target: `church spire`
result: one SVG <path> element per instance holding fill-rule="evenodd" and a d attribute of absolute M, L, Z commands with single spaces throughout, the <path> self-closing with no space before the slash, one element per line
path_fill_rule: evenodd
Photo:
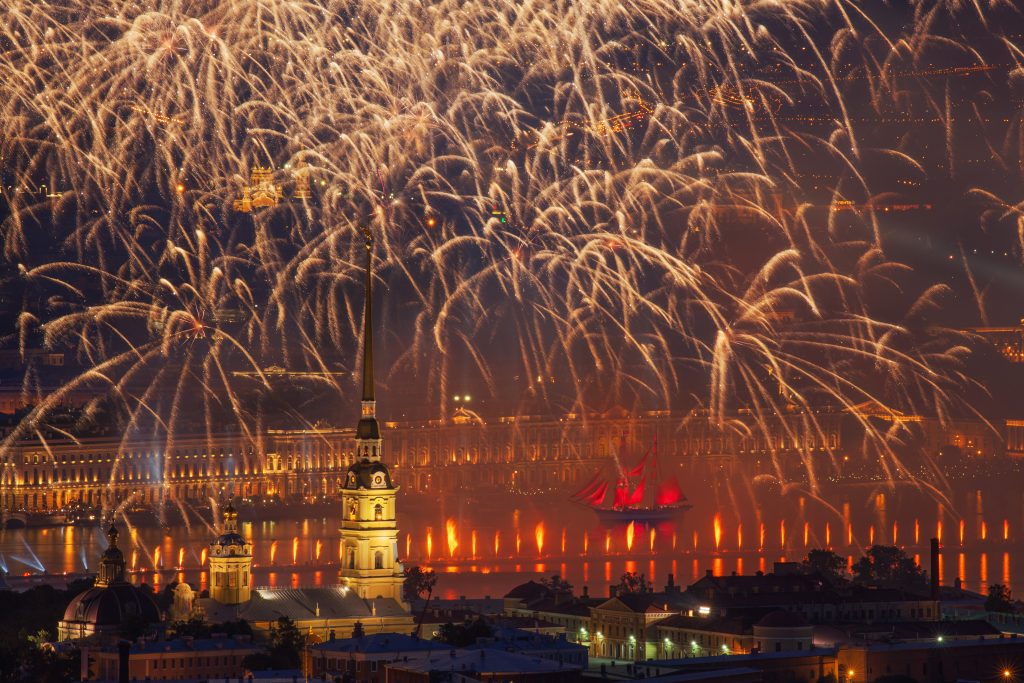
<path fill-rule="evenodd" d="M 364 228 L 363 233 L 365 240 L 366 256 L 363 349 L 363 382 L 360 417 L 356 434 L 358 452 L 361 458 L 367 460 L 380 460 L 380 430 L 376 419 L 373 364 L 372 272 L 373 258 L 373 238 L 369 228 Z"/>
<path fill-rule="evenodd" d="M 363 232 L 366 242 L 365 296 L 363 340 L 364 344 L 363 353 L 363 376 L 362 403 L 375 403 L 373 364 L 372 311 L 372 291 L 373 237 L 369 228 L 364 228 Z"/>

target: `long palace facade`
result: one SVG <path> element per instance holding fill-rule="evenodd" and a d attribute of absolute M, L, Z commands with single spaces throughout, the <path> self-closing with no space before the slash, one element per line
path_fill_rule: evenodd
<path fill-rule="evenodd" d="M 587 478 L 612 456 L 621 455 L 629 464 L 655 445 L 665 463 L 679 463 L 693 457 L 742 459 L 771 454 L 826 454 L 843 448 L 839 414 L 817 414 L 812 422 L 797 414 L 779 421 L 776 435 L 767 435 L 739 417 L 727 429 L 715 428 L 704 415 L 652 412 L 635 415 L 588 417 L 569 415 L 556 418 L 510 417 L 488 422 L 460 413 L 450 420 L 419 423 L 385 423 L 384 455 L 405 492 L 447 492 L 467 489 L 486 490 L 490 487 L 522 491 L 566 488 Z M 235 496 L 297 500 L 332 495 L 341 489 L 341 477 L 354 458 L 355 441 L 353 429 L 269 430 L 256 435 L 176 435 L 173 440 L 90 438 L 15 442 L 0 457 L 0 507 L 5 512 L 55 512 L 78 504 L 106 509 Z"/>

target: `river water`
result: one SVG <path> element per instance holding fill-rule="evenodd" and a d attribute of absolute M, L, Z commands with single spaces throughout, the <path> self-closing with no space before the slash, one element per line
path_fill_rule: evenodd
<path fill-rule="evenodd" d="M 711 569 L 715 574 L 769 572 L 776 560 L 801 560 L 810 548 L 829 547 L 853 563 L 870 543 L 900 545 L 927 569 L 929 538 L 939 536 L 944 547 L 939 576 L 948 585 L 958 576 L 968 589 L 984 592 L 990 584 L 1001 583 L 1024 590 L 1024 508 L 1019 491 L 1007 496 L 965 485 L 943 498 L 916 487 L 861 483 L 816 496 L 797 491 L 742 496 L 726 487 L 707 486 L 691 494 L 692 509 L 675 521 L 651 525 L 600 525 L 593 512 L 567 501 L 565 495 L 500 496 L 480 501 L 468 495 L 441 499 L 399 496 L 399 553 L 408 563 L 429 566 L 440 574 L 438 589 L 443 598 L 500 596 L 513 586 L 532 577 L 560 574 L 580 590 L 586 585 L 592 595 L 604 594 L 626 570 L 645 574 L 659 587 L 672 575 L 684 587 Z M 337 582 L 340 518 L 332 516 L 295 520 L 243 520 L 243 533 L 254 541 L 254 584 L 284 586 L 328 585 Z M 132 578 L 160 586 L 182 578 L 205 588 L 205 548 L 215 533 L 208 520 L 175 528 L 135 527 L 121 537 Z M 13 577 L 36 573 L 56 574 L 92 572 L 107 540 L 99 527 L 67 527 L 0 531 L 0 565 Z"/>

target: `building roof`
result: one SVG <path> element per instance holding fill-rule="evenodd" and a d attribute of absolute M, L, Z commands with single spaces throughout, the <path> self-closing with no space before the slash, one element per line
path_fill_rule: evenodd
<path fill-rule="evenodd" d="M 133 642 L 130 649 L 130 654 L 197 652 L 195 653 L 213 652 L 227 650 L 244 650 L 256 652 L 264 650 L 262 646 L 255 644 L 249 638 L 234 638 L 226 637 L 196 638 L 198 639 L 180 638 L 163 641 L 153 641 L 145 640 Z M 115 646 L 104 647 L 104 651 L 118 651 Z"/>
<path fill-rule="evenodd" d="M 63 620 L 67 622 L 88 624 L 99 630 L 119 627 L 126 617 L 139 617 L 146 623 L 155 623 L 160 621 L 160 614 L 157 605 L 148 593 L 126 582 L 119 582 L 106 586 L 95 586 L 81 593 L 72 599 L 65 611 Z"/>
<path fill-rule="evenodd" d="M 387 466 L 378 460 L 359 459 L 349 467 L 343 488 L 348 490 L 365 489 L 394 489 Z M 364 439 L 379 438 L 379 434 L 377 437 L 359 436 Z"/>
<path fill-rule="evenodd" d="M 780 609 L 771 612 L 763 617 L 754 624 L 755 627 L 768 628 L 804 628 L 809 626 L 809 623 L 801 616 L 795 613 Z"/>
<path fill-rule="evenodd" d="M 518 599 L 528 603 L 532 600 L 537 600 L 550 597 L 551 591 L 547 586 L 532 580 L 512 588 L 504 597 L 510 599 Z"/>
<path fill-rule="evenodd" d="M 755 619 L 748 616 L 731 616 L 715 618 L 685 616 L 681 615 L 674 615 L 656 623 L 657 627 L 662 628 L 681 629 L 714 633 L 721 633 L 737 635 L 748 635 L 752 633 L 752 629 Z"/>
<path fill-rule="evenodd" d="M 435 671 L 444 672 L 488 674 L 547 673 L 562 671 L 579 671 L 582 667 L 546 659 L 536 656 L 523 655 L 496 649 L 479 649 L 475 650 L 457 649 L 426 652 L 410 654 L 401 661 L 387 665 L 390 669 L 427 673 Z"/>
<path fill-rule="evenodd" d="M 437 641 L 424 639 L 397 633 L 379 633 L 356 638 L 337 639 L 312 645 L 311 649 L 318 651 L 350 653 L 375 654 L 403 653 L 419 651 L 442 650 L 447 653 L 451 647 Z"/>
<path fill-rule="evenodd" d="M 261 588 L 253 590 L 251 600 L 240 605 L 222 605 L 211 600 L 204 600 L 202 604 L 212 622 L 241 619 L 248 621 L 274 621 L 281 617 L 287 617 L 294 621 L 320 619 L 368 619 L 385 617 L 403 617 L 409 614 L 392 598 L 364 599 L 357 596 L 355 592 L 341 585 L 317 588 Z"/>
<path fill-rule="evenodd" d="M 564 638 L 534 633 L 522 629 L 506 628 L 495 630 L 491 638 L 482 638 L 475 644 L 464 649 L 471 650 L 487 649 L 492 650 L 501 650 L 509 652 L 563 652 L 570 650 L 581 652 L 587 652 L 587 646 L 570 642 Z"/>
<path fill-rule="evenodd" d="M 575 598 L 568 600 L 559 601 L 550 598 L 530 603 L 527 607 L 531 610 L 540 613 L 546 613 L 570 616 L 590 617 L 590 607 L 599 605 L 606 600 L 602 599 L 589 599 Z"/>
<path fill-rule="evenodd" d="M 633 612 L 640 613 L 659 613 L 667 611 L 664 598 L 658 595 L 649 593 L 621 593 L 605 601 L 598 606 L 599 609 L 605 609 L 617 601 Z"/>

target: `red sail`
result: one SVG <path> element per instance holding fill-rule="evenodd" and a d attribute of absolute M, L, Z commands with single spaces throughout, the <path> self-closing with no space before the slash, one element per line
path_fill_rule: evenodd
<path fill-rule="evenodd" d="M 615 507 L 620 507 L 626 504 L 629 494 L 625 481 L 620 480 L 617 486 L 615 493 L 613 505 Z"/>
<path fill-rule="evenodd" d="M 597 473 L 589 480 L 587 484 L 571 496 L 573 499 L 589 499 L 592 494 L 601 487 L 602 481 L 600 473 Z M 605 489 L 607 488 L 607 484 L 605 482 Z"/>
<path fill-rule="evenodd" d="M 586 502 L 593 506 L 600 506 L 603 502 L 609 486 L 607 482 L 602 482 L 599 486 L 597 490 L 586 499 Z"/>
<path fill-rule="evenodd" d="M 631 469 L 627 474 L 631 477 L 636 477 L 642 475 L 646 466 L 647 461 L 649 453 L 649 450 L 639 462 L 636 466 Z"/>
<path fill-rule="evenodd" d="M 625 503 L 628 505 L 637 505 L 642 503 L 643 499 L 646 478 L 642 478 L 639 482 L 634 490 Z"/>
<path fill-rule="evenodd" d="M 655 504 L 660 506 L 674 504 L 685 499 L 681 489 L 675 477 L 670 477 L 660 482 L 657 488 L 655 496 Z"/>

